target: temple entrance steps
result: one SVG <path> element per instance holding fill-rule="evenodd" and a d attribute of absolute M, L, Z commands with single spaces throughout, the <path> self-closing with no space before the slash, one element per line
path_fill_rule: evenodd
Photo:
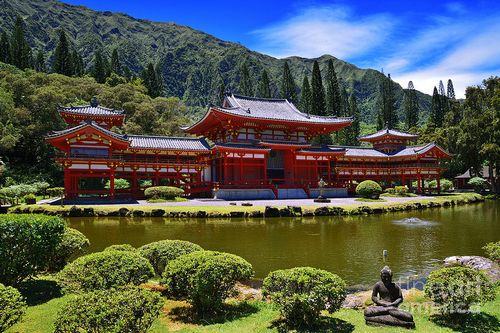
<path fill-rule="evenodd" d="M 214 198 L 218 199 L 227 200 L 262 200 L 277 199 L 272 189 L 219 189 L 216 194 Z"/>
<path fill-rule="evenodd" d="M 278 199 L 305 199 L 309 198 L 307 194 L 303 188 L 278 188 Z"/>
<path fill-rule="evenodd" d="M 346 188 L 324 188 L 323 191 L 323 196 L 329 198 L 343 198 L 348 197 L 348 189 Z M 319 196 L 320 192 L 319 188 L 310 188 L 309 190 L 310 194 L 310 198 L 316 198 Z"/>

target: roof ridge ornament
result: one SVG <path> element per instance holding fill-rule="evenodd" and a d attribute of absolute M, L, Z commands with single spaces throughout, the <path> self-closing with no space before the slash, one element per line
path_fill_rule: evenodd
<path fill-rule="evenodd" d="M 93 96 L 90 102 L 90 106 L 93 107 L 98 107 L 99 104 L 98 100 L 96 96 Z"/>

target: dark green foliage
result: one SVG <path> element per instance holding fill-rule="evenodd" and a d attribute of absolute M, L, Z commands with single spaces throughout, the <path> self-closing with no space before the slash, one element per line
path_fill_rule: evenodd
<path fill-rule="evenodd" d="M 301 95 L 299 107 L 302 112 L 309 114 L 311 113 L 311 103 L 312 105 L 311 99 L 312 97 L 311 92 L 311 88 L 307 76 L 304 76 L 301 91 Z"/>
<path fill-rule="evenodd" d="M 56 187 L 52 188 L 48 188 L 46 191 L 47 195 L 51 197 L 59 197 L 63 195 L 65 190 L 64 191 L 64 187 Z"/>
<path fill-rule="evenodd" d="M 450 313 L 460 313 L 469 310 L 472 305 L 477 304 L 481 304 L 487 301 L 493 300 L 495 296 L 495 292 L 492 284 L 486 275 L 482 272 L 468 267 L 457 266 L 455 267 L 448 267 L 439 269 L 430 273 L 424 288 L 424 294 L 428 297 L 435 303 L 440 306 L 440 312 L 445 314 Z"/>
<path fill-rule="evenodd" d="M 419 109 L 417 97 L 412 80 L 408 82 L 408 88 L 404 92 L 404 102 L 403 100 L 406 125 L 406 128 L 409 129 L 417 126 L 419 114 Z"/>
<path fill-rule="evenodd" d="M 114 244 L 104 249 L 104 251 L 125 251 L 125 252 L 129 251 L 134 252 L 138 250 L 130 244 Z"/>
<path fill-rule="evenodd" d="M 148 91 L 148 95 L 154 98 L 164 95 L 163 79 L 160 71 L 158 66 L 154 67 L 153 63 L 149 63 L 146 70 L 142 71 L 142 77 L 144 84 Z"/>
<path fill-rule="evenodd" d="M 270 82 L 267 71 L 263 70 L 260 78 L 259 83 L 257 88 L 256 97 L 265 98 L 272 98 L 271 93 Z"/>
<path fill-rule="evenodd" d="M 75 70 L 72 55 L 70 49 L 70 45 L 65 31 L 61 29 L 59 33 L 59 40 L 56 48 L 54 52 L 54 56 L 52 68 L 53 68 L 53 72 L 69 76 L 72 76 L 75 72 Z"/>
<path fill-rule="evenodd" d="M 249 96 L 253 96 L 253 84 L 251 79 L 249 70 L 247 62 L 244 62 L 240 70 L 240 78 L 238 88 L 238 92 L 240 95 Z"/>
<path fill-rule="evenodd" d="M 0 233 L 1 237 L 0 246 L 0 283 L 7 285 L 16 285 L 25 279 L 33 276 L 44 271 L 49 265 L 52 255 L 61 241 L 65 229 L 64 222 L 61 218 L 42 215 L 8 215 L 0 215 Z"/>
<path fill-rule="evenodd" d="M 31 48 L 26 39 L 24 22 L 21 17 L 17 16 L 14 27 L 11 39 L 11 61 L 10 63 L 21 69 L 31 68 L 32 58 Z"/>
<path fill-rule="evenodd" d="M 110 250 L 91 254 L 79 258 L 67 265 L 62 271 L 58 273 L 57 278 L 61 286 L 68 292 L 86 292 L 107 289 L 129 285 L 138 285 L 145 282 L 154 275 L 154 271 L 148 260 L 144 258 L 137 253 L 129 251 L 114 251 Z"/>
<path fill-rule="evenodd" d="M 281 97 L 290 101 L 293 103 L 297 103 L 297 88 L 291 71 L 289 67 L 289 65 L 287 61 L 285 61 L 283 65 L 283 70 L 281 86 Z"/>
<path fill-rule="evenodd" d="M 235 294 L 235 283 L 239 281 L 250 279 L 254 273 L 251 264 L 242 258 L 231 254 L 212 251 L 197 251 L 180 257 L 170 262 L 165 269 L 161 283 L 166 286 L 168 294 L 178 299 L 185 300 L 192 304 L 195 310 L 200 314 L 217 312 L 221 309 L 225 299 Z"/>
<path fill-rule="evenodd" d="M 122 69 L 118 53 L 118 49 L 114 48 L 112 53 L 111 60 L 111 73 L 114 73 L 120 75 L 122 74 Z"/>
<path fill-rule="evenodd" d="M 326 78 L 326 114 L 332 116 L 341 116 L 345 115 L 342 108 L 348 103 L 342 103 L 342 99 L 339 84 L 336 73 L 334 67 L 332 59 L 328 60 L 328 68 Z"/>
<path fill-rule="evenodd" d="M 85 73 L 85 69 L 82 56 L 75 50 L 73 50 L 71 54 L 71 58 L 73 70 L 73 75 L 76 76 L 80 77 L 84 75 Z"/>
<path fill-rule="evenodd" d="M 447 98 L 454 100 L 455 98 L 455 93 L 453 84 L 451 79 L 449 79 L 447 83 L 447 95 L 446 93 Z"/>
<path fill-rule="evenodd" d="M 84 253 L 85 250 L 89 247 L 90 243 L 88 239 L 80 232 L 77 230 L 72 228 L 66 227 L 61 240 L 57 246 L 49 262 L 49 271 L 53 272 L 61 270 L 67 263 L 73 260 L 78 256 Z"/>
<path fill-rule="evenodd" d="M 21 318 L 24 313 L 26 309 L 26 304 L 22 296 L 19 291 L 14 288 L 6 286 L 0 283 L 0 332 L 4 332 L 10 327 L 16 323 Z"/>
<path fill-rule="evenodd" d="M 317 61 L 315 61 L 313 65 L 312 77 L 311 84 L 311 114 L 322 116 L 326 115 L 325 96 L 320 69 Z"/>
<path fill-rule="evenodd" d="M 164 186 L 154 186 L 156 187 L 151 187 L 147 188 L 144 192 L 144 194 L 147 198 L 154 199 L 160 199 L 171 200 L 181 196 L 184 194 L 184 190 L 176 187 Z"/>
<path fill-rule="evenodd" d="M 494 261 L 499 262 L 500 262 L 500 241 L 496 241 L 498 242 L 493 242 L 486 244 L 483 248 L 484 251 L 487 257 Z"/>
<path fill-rule="evenodd" d="M 163 306 L 163 300 L 159 293 L 154 292 L 138 288 L 127 288 L 125 289 L 117 289 L 96 291 L 76 296 L 68 301 L 59 312 L 55 324 L 55 333 L 90 332 L 123 333 L 121 332 L 134 333 L 146 333 L 158 317 Z"/>
<path fill-rule="evenodd" d="M 382 189 L 380 185 L 376 182 L 371 180 L 365 180 L 358 184 L 356 188 L 356 194 L 357 194 L 364 198 L 374 199 L 378 199 L 380 194 L 382 193 Z"/>
<path fill-rule="evenodd" d="M 445 96 L 445 92 L 444 85 L 441 79 L 439 82 L 439 95 L 444 96 Z"/>
<path fill-rule="evenodd" d="M 321 311 L 326 310 L 331 314 L 340 309 L 342 303 L 346 296 L 346 283 L 338 276 L 332 273 L 322 270 L 309 267 L 297 267 L 291 269 L 279 270 L 272 272 L 264 279 L 263 286 L 263 296 L 270 296 L 272 302 L 278 305 L 281 313 L 288 325 L 293 328 L 302 327 L 311 327 L 316 323 L 320 317 Z"/>
<path fill-rule="evenodd" d="M 381 129 L 385 127 L 390 129 L 395 128 L 398 122 L 398 118 L 396 112 L 396 101 L 394 93 L 394 83 L 389 75 L 382 81 L 380 98 L 379 105 L 379 112 L 377 122 L 377 129 Z"/>
<path fill-rule="evenodd" d="M 92 71 L 92 75 L 98 83 L 103 83 L 105 82 L 108 75 L 107 61 L 101 50 L 97 50 L 94 55 L 94 62 Z"/>
<path fill-rule="evenodd" d="M 36 58 L 34 64 L 34 69 L 39 72 L 46 72 L 47 68 L 46 69 L 45 58 L 43 52 L 39 50 L 37 53 Z"/>
<path fill-rule="evenodd" d="M 432 99 L 432 103 L 430 120 L 435 126 L 440 127 L 443 125 L 444 116 L 445 112 L 445 108 L 443 96 L 439 94 L 437 89 L 438 88 L 434 87 Z"/>
<path fill-rule="evenodd" d="M 6 32 L 4 31 L 3 31 L 0 38 L 0 62 L 7 63 L 11 63 L 11 48 L 9 39 Z"/>
<path fill-rule="evenodd" d="M 355 94 L 351 94 L 349 101 L 349 117 L 353 117 L 353 121 L 351 125 L 343 130 L 344 141 L 340 143 L 349 146 L 357 146 L 359 143 L 358 138 L 360 135 L 360 114 L 357 105 L 356 99 L 354 95 Z"/>
<path fill-rule="evenodd" d="M 155 271 L 156 275 L 161 276 L 165 268 L 169 262 L 183 255 L 193 252 L 204 250 L 201 246 L 187 241 L 177 240 L 163 240 L 147 244 L 139 248 L 139 251 L 141 255 L 149 260 Z"/>

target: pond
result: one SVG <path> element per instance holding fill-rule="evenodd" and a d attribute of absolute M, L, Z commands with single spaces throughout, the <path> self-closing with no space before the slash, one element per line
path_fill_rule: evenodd
<path fill-rule="evenodd" d="M 271 270 L 301 266 L 311 266 L 337 273 L 351 285 L 372 283 L 377 280 L 379 271 L 385 263 L 393 269 L 396 278 L 409 276 L 426 272 L 440 264 L 445 257 L 453 255 L 465 255 L 482 254 L 481 248 L 485 243 L 500 240 L 500 203 L 491 201 L 485 203 L 449 208 L 436 208 L 427 210 L 364 216 L 342 217 L 288 218 L 225 220 L 170 219 L 158 218 L 67 218 L 70 226 L 83 232 L 91 241 L 90 251 L 99 251 L 112 244 L 128 243 L 136 247 L 161 239 L 181 239 L 196 243 L 207 249 L 229 252 L 242 256 L 253 265 L 257 278 L 264 278 Z M 383 249 L 388 251 L 387 259 L 382 258 Z"/>

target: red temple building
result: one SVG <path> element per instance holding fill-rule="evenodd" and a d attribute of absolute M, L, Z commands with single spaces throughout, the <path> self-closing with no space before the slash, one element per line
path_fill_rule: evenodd
<path fill-rule="evenodd" d="M 371 143 L 373 147 L 314 146 L 311 141 L 316 137 L 341 130 L 351 124 L 352 118 L 327 117 L 304 114 L 287 100 L 244 97 L 245 96 L 227 95 L 221 107 L 209 107 L 202 119 L 183 130 L 194 137 L 166 137 L 142 135 L 124 135 L 113 132 L 110 128 L 122 126 L 125 116 L 123 112 L 100 107 L 95 101 L 89 106 L 60 108 L 59 112 L 70 128 L 50 134 L 46 140 L 59 150 L 57 160 L 63 168 L 66 193 L 67 198 L 87 196 L 126 197 L 141 198 L 146 186 L 167 185 L 182 187 L 189 196 L 215 196 L 221 199 L 261 199 L 318 197 L 318 182 L 321 178 L 326 184 L 323 195 L 331 197 L 345 197 L 361 180 L 372 179 L 387 185 L 418 183 L 416 190 L 421 191 L 423 179 L 439 179 L 443 170 L 439 161 L 450 157 L 448 153 L 434 143 L 409 147 L 410 142 L 418 138 L 414 135 L 388 129 L 360 138 L 360 141 Z M 119 178 L 126 179 L 131 186 L 115 190 L 115 180 Z"/>

